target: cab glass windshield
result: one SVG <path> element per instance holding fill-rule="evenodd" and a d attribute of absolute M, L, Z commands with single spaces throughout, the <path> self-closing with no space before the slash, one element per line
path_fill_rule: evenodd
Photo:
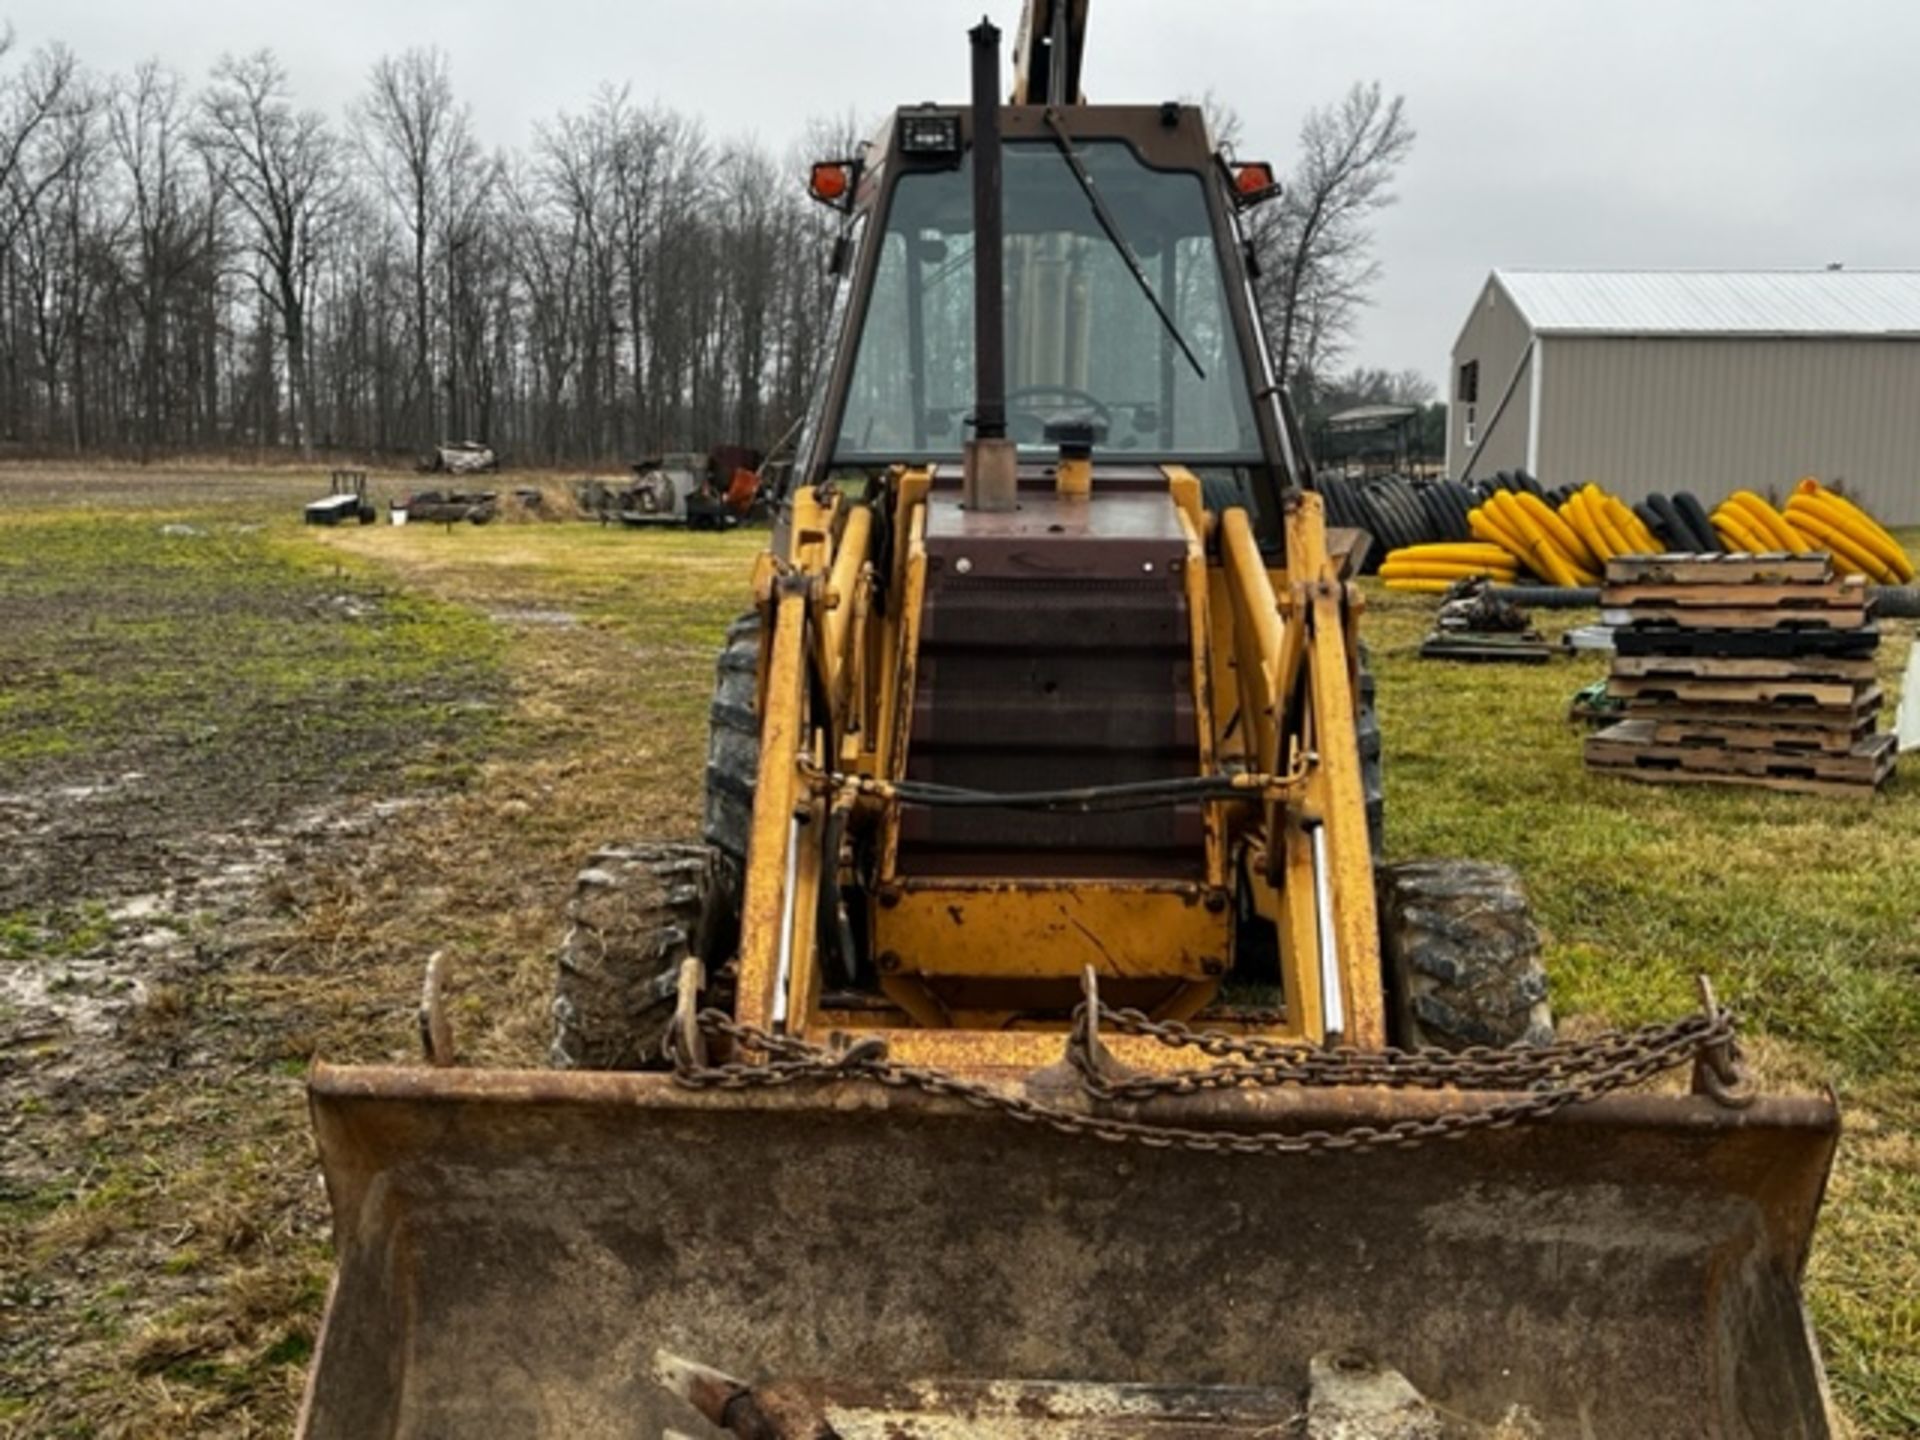
<path fill-rule="evenodd" d="M 1153 171 L 1122 141 L 1082 141 L 1075 145 L 1095 186 L 1198 365 L 1191 363 L 1155 312 L 1059 150 L 1052 143 L 1010 142 L 1004 151 L 1005 307 L 1009 433 L 1023 452 L 1043 453 L 1048 422 L 1082 419 L 1093 423 L 1100 453 L 1147 460 L 1258 461 L 1260 448 L 1239 348 L 1233 332 L 1200 177 L 1189 171 Z M 896 184 L 834 458 L 843 463 L 959 457 L 974 403 L 971 168 L 956 169 L 903 175 Z"/>

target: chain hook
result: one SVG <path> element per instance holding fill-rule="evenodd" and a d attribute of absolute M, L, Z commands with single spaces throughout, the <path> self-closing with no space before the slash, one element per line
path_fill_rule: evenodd
<path fill-rule="evenodd" d="M 1063 1061 L 1080 1075 L 1084 1085 L 1091 1085 L 1095 1073 L 1092 1056 L 1098 1046 L 1099 1008 L 1097 978 L 1091 966 L 1083 967 L 1081 979 L 1082 998 L 1072 1011 L 1063 1054 Z"/>
<path fill-rule="evenodd" d="M 689 956 L 681 961 L 678 976 L 674 1016 L 666 1040 L 667 1056 L 676 1072 L 683 1075 L 707 1069 L 709 1061 L 704 1030 L 699 1022 L 698 1000 L 705 983 L 704 968 L 698 957 Z"/>
<path fill-rule="evenodd" d="M 1731 1013 L 1719 1007 L 1713 986 L 1706 974 L 1696 976 L 1698 992 L 1709 1027 L 1695 1055 L 1691 1086 L 1692 1093 L 1704 1095 L 1725 1108 L 1742 1109 L 1752 1105 L 1758 1090 L 1742 1058 Z"/>
<path fill-rule="evenodd" d="M 1099 1025 L 1101 1005 L 1097 970 L 1089 964 L 1083 967 L 1081 978 L 1082 1000 L 1075 1013 L 1075 1039 L 1090 1054 L 1100 1046 Z"/>
<path fill-rule="evenodd" d="M 1101 1022 L 1112 1015 L 1100 998 L 1098 974 L 1091 964 L 1083 967 L 1081 979 L 1082 1000 L 1075 1010 L 1068 1036 L 1065 1059 L 1079 1074 L 1086 1093 L 1101 1099 L 1119 1099 L 1119 1085 L 1131 1072 L 1117 1060 L 1105 1046 L 1101 1037 Z"/>
<path fill-rule="evenodd" d="M 856 1069 L 883 1064 L 889 1059 L 890 1049 L 887 1040 L 880 1036 L 850 1037 L 836 1033 L 832 1047 L 836 1052 L 836 1064 L 843 1069 Z"/>

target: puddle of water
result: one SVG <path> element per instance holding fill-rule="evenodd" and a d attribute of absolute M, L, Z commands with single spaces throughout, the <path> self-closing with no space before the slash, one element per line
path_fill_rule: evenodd
<path fill-rule="evenodd" d="M 359 621 L 377 613 L 379 607 L 376 601 L 348 594 L 340 594 L 312 602 L 311 607 L 314 611 L 348 621 Z"/>
<path fill-rule="evenodd" d="M 135 978 L 116 971 L 112 956 L 99 958 L 19 961 L 0 959 L 0 1052 L 21 1044 L 64 1036 L 82 1039 L 102 1039 L 114 1035 L 123 1016 L 145 1000 L 145 986 Z"/>
<path fill-rule="evenodd" d="M 84 955 L 42 954 L 31 939 L 21 953 L 0 953 L 0 1056 L 24 1047 L 88 1045 L 111 1039 L 148 1000 L 150 980 L 166 977 L 193 954 L 196 934 L 243 919 L 288 860 L 289 851 L 302 844 L 368 834 L 421 801 L 405 797 L 377 802 L 313 806 L 269 831 L 244 825 L 195 837 L 189 873 L 173 875 L 164 889 L 108 898 L 105 916 L 111 932 Z M 14 801 L 28 821 L 44 824 L 49 811 L 57 806 L 84 802 L 117 788 L 118 781 L 0 797 L 0 810 Z M 50 946 L 56 937 L 48 934 L 40 938 Z"/>

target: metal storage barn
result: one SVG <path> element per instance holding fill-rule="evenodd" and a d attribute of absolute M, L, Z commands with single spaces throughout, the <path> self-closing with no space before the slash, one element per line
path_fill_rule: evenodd
<path fill-rule="evenodd" d="M 1920 271 L 1584 271 L 1498 270 L 1490 274 L 1454 346 L 1448 436 L 1449 470 L 1457 477 L 1524 468 L 1552 486 L 1594 480 L 1630 500 L 1654 491 L 1693 490 L 1709 504 L 1740 486 L 1781 498 L 1803 474 L 1839 484 L 1888 524 L 1920 524 Z"/>

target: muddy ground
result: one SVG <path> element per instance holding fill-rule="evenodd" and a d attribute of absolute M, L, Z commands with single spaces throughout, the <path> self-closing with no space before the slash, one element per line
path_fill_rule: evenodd
<path fill-rule="evenodd" d="M 438 527 L 405 537 L 436 582 L 417 587 L 293 520 L 316 486 L 311 475 L 0 471 L 0 1112 L 0 1436 L 282 1435 L 289 1430 L 328 1275 L 324 1201 L 306 1131 L 302 1079 L 312 1058 L 412 1059 L 420 966 L 435 947 L 456 958 L 455 1021 L 471 1057 L 539 1063 L 545 1043 L 544 989 L 571 875 L 594 836 L 692 827 L 691 777 L 623 803 L 602 788 L 651 754 L 646 736 L 696 739 L 699 686 L 644 686 L 644 656 L 668 647 L 692 678 L 737 601 L 735 561 L 714 563 L 710 595 L 664 601 L 634 624 L 617 623 L 636 591 L 656 590 L 617 536 L 579 527 L 603 576 L 563 607 L 537 574 L 508 564 L 484 584 L 446 569 L 475 540 L 511 553 L 514 537 Z"/>

